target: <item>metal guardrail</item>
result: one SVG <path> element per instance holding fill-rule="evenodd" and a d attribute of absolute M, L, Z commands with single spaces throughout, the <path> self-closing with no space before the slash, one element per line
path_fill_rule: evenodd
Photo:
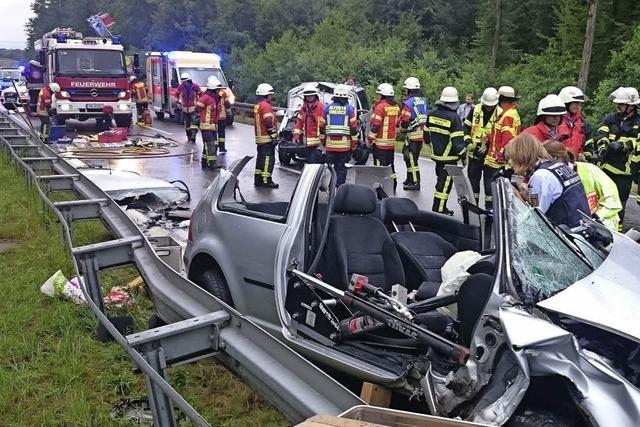
<path fill-rule="evenodd" d="M 248 121 L 253 118 L 253 113 L 255 104 L 251 103 L 235 102 L 233 105 L 236 111 L 236 115 L 239 114 L 242 121 Z M 282 110 L 286 110 L 286 107 L 272 106 L 274 111 Z"/>
<path fill-rule="evenodd" d="M 212 356 L 279 410 L 290 421 L 299 422 L 315 414 L 338 414 L 355 405 L 362 404 L 361 400 L 325 373 L 239 313 L 179 274 L 162 261 L 139 229 L 110 197 L 36 137 L 29 128 L 4 112 L 0 112 L 0 142 L 11 157 L 12 163 L 22 171 L 27 182 L 37 190 L 43 201 L 60 220 L 64 238 L 72 254 L 73 265 L 90 309 L 98 320 L 125 350 L 144 375 L 155 426 L 176 426 L 173 410 L 175 404 L 196 426 L 210 425 L 166 380 L 166 368 Z M 168 325 L 123 337 L 104 312 L 103 299 L 98 272 L 104 269 L 135 264 L 142 276 L 159 315 Z M 71 223 L 83 220 L 101 220 L 113 236 L 113 240 L 74 248 L 71 236 Z M 52 203 L 47 194 L 55 191 L 70 191 L 79 196 L 79 200 Z"/>

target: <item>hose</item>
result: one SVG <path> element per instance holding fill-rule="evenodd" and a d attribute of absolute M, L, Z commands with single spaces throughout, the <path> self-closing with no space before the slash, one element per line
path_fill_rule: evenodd
<path fill-rule="evenodd" d="M 190 191 L 187 185 L 184 181 L 177 179 L 179 180 L 168 181 L 172 184 L 179 183 L 183 185 L 184 186 L 184 190 L 187 194 L 188 197 L 187 200 L 189 203 L 191 200 L 191 196 Z"/>

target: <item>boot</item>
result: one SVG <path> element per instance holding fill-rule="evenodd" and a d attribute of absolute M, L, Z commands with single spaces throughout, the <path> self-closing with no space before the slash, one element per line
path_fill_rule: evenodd
<path fill-rule="evenodd" d="M 279 188 L 279 184 L 276 183 L 271 180 L 270 180 L 267 182 L 262 184 L 263 187 L 275 189 Z"/>
<path fill-rule="evenodd" d="M 419 191 L 420 189 L 420 185 L 419 183 L 415 183 L 407 182 L 403 185 L 403 189 L 406 191 Z"/>
<path fill-rule="evenodd" d="M 452 216 L 454 215 L 454 213 L 453 211 L 448 209 L 449 208 L 445 208 L 442 212 L 438 212 L 445 215 Z"/>
<path fill-rule="evenodd" d="M 262 177 L 259 175 L 255 175 L 254 180 L 254 186 L 257 187 L 262 187 L 264 183 Z"/>
<path fill-rule="evenodd" d="M 227 151 L 225 147 L 225 143 L 224 142 L 220 143 L 220 142 L 218 143 L 219 147 L 219 152 L 222 153 L 226 153 Z"/>

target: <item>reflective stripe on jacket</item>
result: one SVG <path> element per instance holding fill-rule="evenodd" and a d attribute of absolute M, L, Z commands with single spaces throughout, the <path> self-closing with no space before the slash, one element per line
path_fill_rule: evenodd
<path fill-rule="evenodd" d="M 269 143 L 276 139 L 277 135 L 277 124 L 271 103 L 267 99 L 261 98 L 254 106 L 254 122 L 255 142 L 259 145 Z"/>
<path fill-rule="evenodd" d="M 467 145 L 471 146 L 470 155 L 473 158 L 482 158 L 485 156 L 476 153 L 480 151 L 486 154 L 486 147 L 482 150 L 478 150 L 484 145 L 485 147 L 489 143 L 488 139 L 493 132 L 497 118 L 503 110 L 497 104 L 489 116 L 485 118 L 485 111 L 482 104 L 476 104 L 469 117 L 464 120 L 463 126 L 465 133 L 465 141 Z M 486 136 L 485 143 L 482 142 Z"/>
<path fill-rule="evenodd" d="M 400 121 L 400 126 L 404 129 L 406 129 L 408 139 L 412 141 L 422 142 L 424 137 L 423 134 L 428 112 L 428 106 L 426 97 L 413 96 L 404 101 L 401 112 Z"/>
<path fill-rule="evenodd" d="M 452 110 L 441 104 L 436 103 L 436 107 L 428 116 L 424 134 L 425 143 L 432 144 L 433 153 L 431 158 L 438 161 L 451 161 L 458 160 L 461 154 L 465 151 L 464 134 L 461 121 L 456 111 Z"/>
<path fill-rule="evenodd" d="M 604 118 L 602 126 L 597 130 L 594 138 L 594 142 L 601 161 L 602 161 L 601 168 L 617 175 L 632 175 L 632 163 L 636 163 L 640 162 L 640 149 L 638 146 L 638 136 L 640 132 L 640 117 L 636 114 L 630 117 L 622 117 L 617 113 L 611 113 Z M 616 153 L 610 154 L 606 148 L 614 141 L 620 144 L 620 148 Z"/>
<path fill-rule="evenodd" d="M 324 111 L 325 115 L 326 129 L 326 151 L 331 152 L 346 152 L 358 142 L 357 134 L 358 132 L 358 126 L 354 108 L 349 104 L 344 105 L 337 102 L 333 102 L 325 107 Z"/>
<path fill-rule="evenodd" d="M 218 121 L 226 120 L 226 109 L 231 107 L 231 103 L 230 103 L 228 94 L 227 89 L 223 88 L 217 90 L 218 100 L 219 98 L 218 115 Z"/>
<path fill-rule="evenodd" d="M 505 165 L 504 151 L 507 144 L 521 132 L 521 120 L 515 104 L 508 104 L 498 117 L 494 127 L 494 131 L 490 138 L 489 146 L 485 160 L 484 165 L 496 169 Z"/>
<path fill-rule="evenodd" d="M 597 166 L 593 164 L 581 162 L 576 162 L 576 170 L 584 188 L 591 213 L 597 215 L 610 230 L 618 231 L 619 218 L 618 213 L 622 208 L 622 206 L 617 187 L 613 180 Z"/>
<path fill-rule="evenodd" d="M 149 101 L 147 93 L 147 87 L 145 82 L 139 81 L 134 81 L 131 85 L 130 90 L 132 98 L 134 99 L 136 103 L 141 104 L 148 103 Z"/>
<path fill-rule="evenodd" d="M 322 144 L 325 138 L 325 128 L 324 105 L 317 100 L 311 105 L 305 100 L 300 109 L 296 118 L 294 134 L 303 135 L 305 145 L 309 147 L 316 147 Z"/>
<path fill-rule="evenodd" d="M 48 86 L 44 86 L 40 91 L 38 96 L 37 111 L 37 115 L 45 117 L 49 115 L 49 112 L 52 106 L 52 92 Z"/>
<path fill-rule="evenodd" d="M 385 98 L 381 98 L 375 104 L 371 118 L 371 129 L 368 138 L 373 141 L 376 147 L 381 150 L 394 150 L 397 133 L 397 128 L 399 124 L 400 111 L 400 107 L 397 103 L 392 102 Z"/>
<path fill-rule="evenodd" d="M 199 112 L 200 123 L 199 127 L 201 130 L 212 131 L 217 131 L 218 127 L 218 105 L 219 107 L 218 98 L 211 91 L 207 91 L 201 96 L 200 96 L 196 104 L 197 109 Z"/>
<path fill-rule="evenodd" d="M 191 85 L 185 85 L 185 83 L 181 83 L 176 90 L 176 98 L 181 105 L 181 108 L 183 112 L 191 113 L 195 111 L 196 102 L 198 98 L 202 92 L 200 86 L 195 83 L 191 83 Z"/>

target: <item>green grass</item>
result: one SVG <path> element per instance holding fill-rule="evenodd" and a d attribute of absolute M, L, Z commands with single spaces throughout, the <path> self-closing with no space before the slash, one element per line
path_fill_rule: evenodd
<path fill-rule="evenodd" d="M 18 240 L 19 247 L 0 253 L 0 426 L 81 425 L 129 425 L 123 421 L 116 422 L 109 417 L 109 410 L 122 399 L 138 399 L 146 394 L 143 377 L 132 370 L 133 366 L 126 352 L 117 343 L 103 344 L 95 339 L 96 321 L 86 308 L 63 300 L 50 298 L 40 293 L 40 285 L 57 270 L 61 269 L 67 277 L 73 276 L 71 260 L 63 241 L 60 227 L 53 215 L 44 211 L 42 202 L 36 192 L 25 185 L 21 176 L 10 166 L 5 153 L 0 153 L 0 160 L 0 219 L 0 239 Z M 190 365 L 174 368 L 169 371 L 170 381 L 211 424 L 225 426 L 286 425 L 279 414 L 225 370 L 209 359 Z M 110 239 L 108 232 L 99 221 L 73 224 L 74 245 L 81 245 Z M 152 312 L 152 304 L 142 291 L 135 295 L 138 304 L 131 309 L 114 311 L 109 314 L 129 314 L 134 317 L 136 330 L 145 329 L 147 320 Z M 101 281 L 105 290 L 114 285 L 124 285 L 139 274 L 135 266 L 101 273 Z M 74 194 L 56 193 L 55 200 L 71 200 Z"/>

